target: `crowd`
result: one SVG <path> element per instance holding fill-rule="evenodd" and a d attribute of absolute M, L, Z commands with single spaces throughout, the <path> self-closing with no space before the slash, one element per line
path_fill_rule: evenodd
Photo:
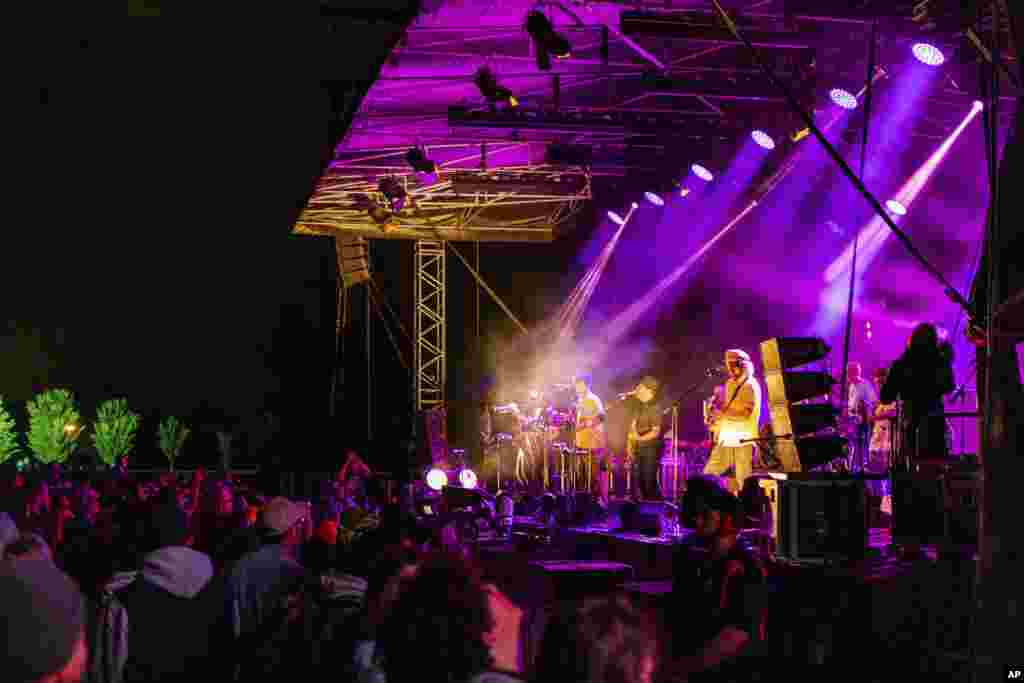
<path fill-rule="evenodd" d="M 763 574 L 754 558 L 736 542 L 736 498 L 712 486 L 691 485 L 703 502 L 688 513 L 699 540 L 676 566 L 676 595 L 685 608 L 686 628 L 654 629 L 647 613 L 622 594 L 594 595 L 540 608 L 519 606 L 483 574 L 471 551 L 450 534 L 422 526 L 395 500 L 386 500 L 367 482 L 368 468 L 352 455 L 313 505 L 277 497 L 269 499 L 228 475 L 163 475 L 149 480 L 121 474 L 96 482 L 81 474 L 66 479 L 57 467 L 35 478 L 12 473 L 0 482 L 0 630 L 6 639 L 0 662 L 5 683 L 177 681 L 212 675 L 215 680 L 250 681 L 330 676 L 335 680 L 369 682 L 501 683 L 518 680 L 545 680 L 646 683 L 656 680 L 751 680 L 743 659 L 754 656 L 763 637 Z"/>

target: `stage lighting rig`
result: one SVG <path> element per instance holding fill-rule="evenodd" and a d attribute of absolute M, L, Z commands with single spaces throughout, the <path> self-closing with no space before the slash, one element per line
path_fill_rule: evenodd
<path fill-rule="evenodd" d="M 495 111 L 499 102 L 510 108 L 518 107 L 518 101 L 509 89 L 499 84 L 493 71 L 488 66 L 482 66 L 477 70 L 474 81 L 482 97 L 486 100 L 491 111 Z"/>
<path fill-rule="evenodd" d="M 378 189 L 384 196 L 387 200 L 393 212 L 398 213 L 404 208 L 407 197 L 407 193 L 401 182 L 396 178 L 392 176 L 388 176 L 381 179 L 378 184 Z"/>
<path fill-rule="evenodd" d="M 792 371 L 796 368 L 824 359 L 831 349 L 819 338 L 774 338 L 761 343 L 760 347 L 764 369 L 772 429 L 776 436 L 775 451 L 785 472 L 805 471 L 828 463 L 847 455 L 847 441 L 836 435 L 819 435 L 822 431 L 837 426 L 838 411 L 829 403 L 808 403 L 808 401 L 829 395 L 835 380 L 826 372 Z"/>
<path fill-rule="evenodd" d="M 413 170 L 424 175 L 433 175 L 437 173 L 438 169 L 438 165 L 427 157 L 424 151 L 418 147 L 412 147 L 406 154 L 406 161 Z"/>
<path fill-rule="evenodd" d="M 571 53 L 571 47 L 567 39 L 555 31 L 550 21 L 541 11 L 533 10 L 527 15 L 526 24 L 526 29 L 533 42 L 536 53 L 538 68 L 543 71 L 551 70 L 550 58 L 553 56 L 558 59 L 563 59 L 569 57 Z"/>

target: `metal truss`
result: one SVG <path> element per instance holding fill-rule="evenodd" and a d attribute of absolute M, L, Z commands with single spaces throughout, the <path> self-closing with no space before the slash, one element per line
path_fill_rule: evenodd
<path fill-rule="evenodd" d="M 444 405 L 445 398 L 446 366 L 446 254 L 444 242 L 420 240 L 415 244 L 415 358 L 416 374 L 415 379 L 416 403 L 418 412 Z"/>
<path fill-rule="evenodd" d="M 424 185 L 404 166 L 398 174 L 399 167 L 384 165 L 368 167 L 355 163 L 333 169 L 322 180 L 295 225 L 295 233 L 331 235 L 350 233 L 377 239 L 412 239 L 503 242 L 553 240 L 555 228 L 579 210 L 584 202 L 591 198 L 590 175 L 581 169 L 571 170 L 548 167 L 508 167 L 486 171 L 455 171 L 442 174 L 437 183 Z M 405 202 L 399 211 L 392 211 L 388 200 L 378 188 L 379 177 L 392 176 L 400 182 L 406 194 Z"/>

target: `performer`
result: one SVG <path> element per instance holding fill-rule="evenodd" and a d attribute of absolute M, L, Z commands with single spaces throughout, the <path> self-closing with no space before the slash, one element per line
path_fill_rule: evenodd
<path fill-rule="evenodd" d="M 658 380 L 652 376 L 645 376 L 631 393 L 640 401 L 640 408 L 632 422 L 629 433 L 631 443 L 635 444 L 635 450 L 631 453 L 639 470 L 638 484 L 641 498 L 645 500 L 662 500 L 657 484 L 657 474 L 662 452 L 662 424 L 663 412 L 661 406 L 655 401 L 659 385 Z"/>
<path fill-rule="evenodd" d="M 854 434 L 856 458 L 862 465 L 866 465 L 864 458 L 868 450 L 868 445 L 871 428 L 871 418 L 874 408 L 877 403 L 877 395 L 869 382 L 862 377 L 862 364 L 855 362 L 850 362 L 847 367 L 848 388 L 847 405 L 847 415 L 854 430 Z"/>
<path fill-rule="evenodd" d="M 608 467 L 605 456 L 606 441 L 604 432 L 605 410 L 601 399 L 591 391 L 592 380 L 587 376 L 575 378 L 574 385 L 577 394 L 576 413 L 575 447 L 587 451 L 592 463 L 596 460 L 599 464 L 599 474 L 597 478 L 597 495 L 602 506 L 608 507 L 608 484 L 607 471 Z M 588 482 L 588 487 L 593 485 L 593 482 Z"/>
<path fill-rule="evenodd" d="M 898 415 L 897 403 L 877 403 L 871 416 L 872 426 L 867 471 L 876 474 L 888 473 L 894 443 L 892 431 L 893 419 Z M 871 495 L 881 499 L 880 510 L 891 515 L 891 493 L 889 480 L 872 480 L 867 482 Z M 874 372 L 873 378 L 878 391 L 884 386 L 888 372 L 882 367 Z"/>
<path fill-rule="evenodd" d="M 900 462 L 904 465 L 919 455 L 926 458 L 945 458 L 948 454 L 945 419 L 940 415 L 943 411 L 943 396 L 955 389 L 952 368 L 952 349 L 946 341 L 940 344 L 936 328 L 928 323 L 922 323 L 915 328 L 908 342 L 907 349 L 893 365 L 881 390 L 881 401 L 888 404 L 902 398 L 903 408 L 901 417 Z"/>
<path fill-rule="evenodd" d="M 745 481 L 751 472 L 755 448 L 754 443 L 744 443 L 744 439 L 757 439 L 761 405 L 761 388 L 754 375 L 754 367 L 749 355 L 741 349 L 732 349 L 725 352 L 725 364 L 729 377 L 725 386 L 725 402 L 720 411 L 715 411 L 713 425 L 717 432 L 717 439 L 703 473 L 719 476 L 730 468 L 734 469 L 737 492 L 741 492 Z"/>

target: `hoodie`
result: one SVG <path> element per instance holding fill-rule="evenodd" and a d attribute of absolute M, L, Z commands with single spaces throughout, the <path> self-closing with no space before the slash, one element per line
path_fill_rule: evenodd
<path fill-rule="evenodd" d="M 93 640 L 90 667 L 90 680 L 94 683 L 125 683 L 138 680 L 177 681 L 210 671 L 205 662 L 220 641 L 223 592 L 217 579 L 211 559 L 206 555 L 186 547 L 164 547 L 144 557 L 141 571 L 116 574 L 104 591 L 95 624 L 97 638 Z M 175 634 L 173 642 L 167 640 L 167 633 Z"/>

